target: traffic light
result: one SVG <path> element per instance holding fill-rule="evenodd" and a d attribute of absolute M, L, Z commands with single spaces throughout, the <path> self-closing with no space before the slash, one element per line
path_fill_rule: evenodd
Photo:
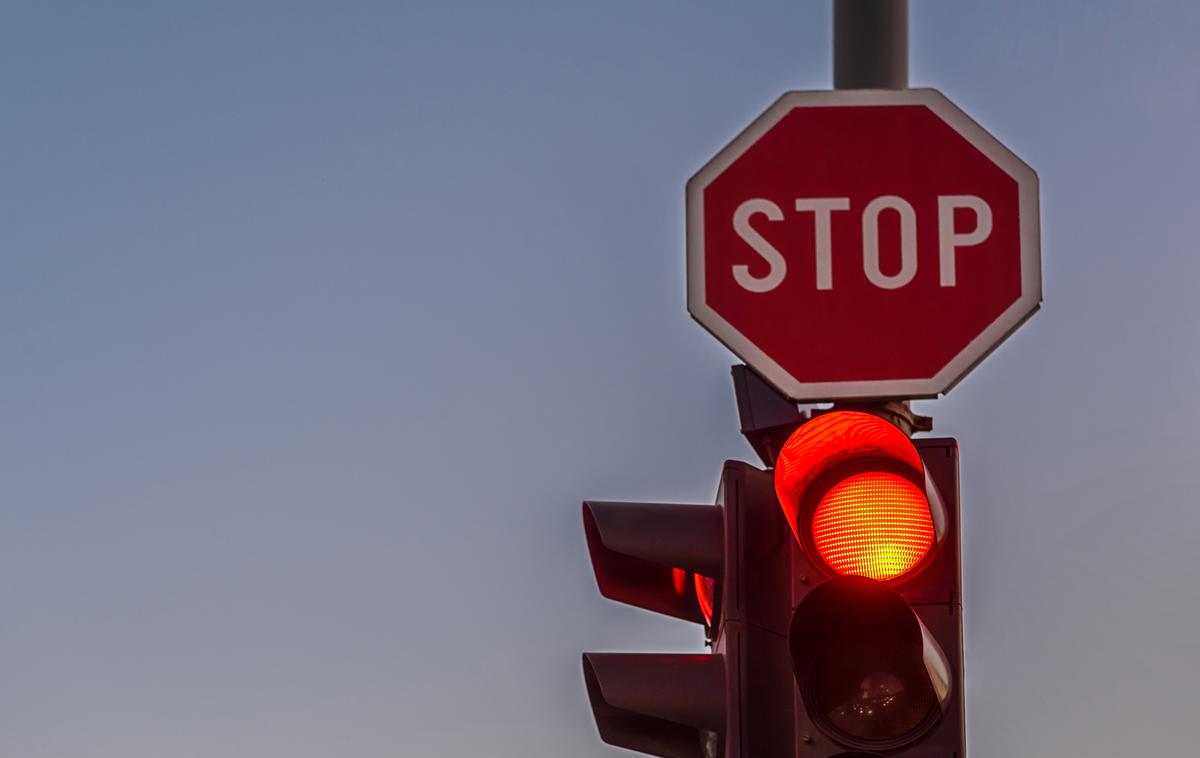
<path fill-rule="evenodd" d="M 608 743 L 644 753 L 673 758 L 792 758 L 795 741 L 793 683 L 787 637 L 791 619 L 793 542 L 775 496 L 773 474 L 744 463 L 726 462 L 715 505 L 584 502 L 583 517 L 588 547 L 600 592 L 610 599 L 703 625 L 713 651 L 707 654 L 585 653 L 582 658 L 585 683 L 601 738 Z"/>
<path fill-rule="evenodd" d="M 964 755 L 962 654 L 958 517 L 957 443 L 950 439 L 911 440 L 892 424 L 870 413 L 837 411 L 819 415 L 796 428 L 781 448 L 774 468 L 777 498 L 795 539 L 794 609 L 787 638 L 797 690 L 795 721 L 797 758 L 902 755 L 906 758 L 950 758 Z"/>
<path fill-rule="evenodd" d="M 610 599 L 702 625 L 712 649 L 708 654 L 584 653 L 583 666 L 586 687 L 602 740 L 641 753 L 678 758 L 960 758 L 964 755 L 957 468 L 957 443 L 950 439 L 910 439 L 898 427 L 874 414 L 842 410 L 792 418 L 749 374 L 734 372 L 744 432 L 773 470 L 738 462 L 725 463 L 715 505 L 584 502 L 582 519 L 599 590 Z"/>

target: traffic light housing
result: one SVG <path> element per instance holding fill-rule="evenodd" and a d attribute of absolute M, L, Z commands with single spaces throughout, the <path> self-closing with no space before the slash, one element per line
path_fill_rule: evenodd
<path fill-rule="evenodd" d="M 797 428 L 784 444 L 776 461 L 775 480 L 779 503 L 795 538 L 794 609 L 789 631 L 789 650 L 797 688 L 796 758 L 873 755 L 902 755 L 906 758 L 960 758 L 964 755 L 962 654 L 957 461 L 957 443 L 950 439 L 911 440 L 892 424 L 872 414 L 840 411 L 822 414 Z"/>
<path fill-rule="evenodd" d="M 773 474 L 742 462 L 726 462 L 715 505 L 585 502 L 583 508 L 585 532 L 597 583 L 603 595 L 617 601 L 704 625 L 712 650 L 709 654 L 584 653 L 583 666 L 585 682 L 600 736 L 607 743 L 644 753 L 681 758 L 792 758 L 794 739 L 792 678 L 787 642 L 791 611 L 792 540 L 775 498 Z"/>

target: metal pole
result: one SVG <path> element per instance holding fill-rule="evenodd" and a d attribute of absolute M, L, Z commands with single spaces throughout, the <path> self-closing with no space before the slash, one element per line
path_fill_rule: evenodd
<path fill-rule="evenodd" d="M 834 76 L 834 87 L 838 89 L 905 89 L 908 85 L 908 0 L 833 0 Z"/>

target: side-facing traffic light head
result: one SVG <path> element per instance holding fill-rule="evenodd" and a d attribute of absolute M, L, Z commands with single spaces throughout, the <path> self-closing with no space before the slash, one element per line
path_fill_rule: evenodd
<path fill-rule="evenodd" d="M 586 502 L 583 509 L 585 533 L 598 585 L 604 597 L 704 625 L 711 648 L 710 654 L 584 653 L 582 662 L 586 688 L 600 736 L 605 742 L 635 751 L 676 758 L 794 758 L 793 685 L 786 638 L 791 615 L 792 544 L 776 499 L 772 474 L 741 462 L 726 462 L 715 505 Z"/>
<path fill-rule="evenodd" d="M 872 414 L 840 411 L 821 414 L 799 427 L 784 444 L 776 462 L 775 485 L 779 503 L 797 541 L 795 600 L 787 643 L 800 702 L 796 712 L 796 733 L 808 737 L 798 742 L 796 755 L 822 758 L 867 755 L 944 756 L 962 752 L 961 705 L 961 622 L 958 593 L 956 446 L 951 439 L 914 442 L 889 422 Z"/>
<path fill-rule="evenodd" d="M 724 554 L 723 512 L 715 506 L 644 503 L 639 504 L 589 501 L 583 504 L 583 521 L 590 556 L 600 593 L 610 599 L 696 623 L 711 623 L 713 601 L 713 580 L 721 578 Z"/>
<path fill-rule="evenodd" d="M 724 732 L 726 723 L 726 672 L 723 658 L 708 654 L 586 653 L 582 656 L 585 683 L 600 736 L 607 743 L 643 753 L 674 758 L 707 758 L 704 748 L 711 736 Z"/>
<path fill-rule="evenodd" d="M 586 501 L 582 510 L 585 534 L 598 588 L 603 596 L 613 600 L 688 621 L 711 626 L 715 587 L 724 573 L 725 537 L 724 510 L 720 506 Z M 708 758 L 703 748 L 725 729 L 726 703 L 726 662 L 723 656 L 643 653 L 583 653 L 582 660 L 585 683 L 600 737 L 606 742 L 634 751 L 675 758 Z"/>

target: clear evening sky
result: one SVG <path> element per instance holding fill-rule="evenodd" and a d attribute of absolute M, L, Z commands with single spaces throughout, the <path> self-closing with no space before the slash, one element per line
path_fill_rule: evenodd
<path fill-rule="evenodd" d="M 726 351 L 685 314 L 682 185 L 709 157 L 784 90 L 830 87 L 830 2 L 374 2 L 9 2 L 0 5 L 0 425 L 0 756 L 7 758 L 277 758 L 486 756 L 603 758 L 578 668 L 581 650 L 702 650 L 700 629 L 600 599 L 582 541 L 582 498 L 711 502 L 724 458 L 754 459 L 738 432 Z M 919 405 L 962 444 L 968 733 L 972 758 L 1190 755 L 1200 695 L 1200 212 L 1200 6 L 1191 1 L 914 0 L 911 83 L 938 87 L 1037 169 L 1042 183 L 1045 308 L 947 397 Z"/>

